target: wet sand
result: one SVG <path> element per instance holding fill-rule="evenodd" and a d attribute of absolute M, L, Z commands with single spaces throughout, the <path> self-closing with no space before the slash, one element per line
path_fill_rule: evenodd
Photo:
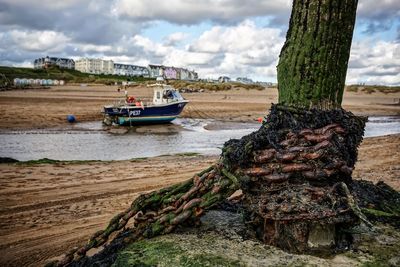
<path fill-rule="evenodd" d="M 0 164 L 0 266 L 40 266 L 50 259 L 60 255 L 72 247 L 83 244 L 92 233 L 103 228 L 114 214 L 127 208 L 130 202 L 142 192 L 157 189 L 189 178 L 195 173 L 205 168 L 217 160 L 218 156 L 181 156 L 177 155 L 127 161 L 41 164 Z M 60 127 L 66 125 L 65 118 L 66 114 L 74 114 L 79 121 L 101 120 L 101 107 L 120 98 L 123 94 L 117 92 L 116 87 L 88 87 L 66 86 L 50 89 L 0 92 L 0 130 Z M 184 94 L 191 102 L 185 109 L 183 116 L 195 118 L 212 118 L 227 121 L 252 121 L 261 116 L 265 115 L 270 103 L 277 102 L 277 89 L 268 89 L 263 91 L 245 90 Z M 359 160 L 353 175 L 356 179 L 367 179 L 375 182 L 381 179 L 400 191 L 400 135 L 366 138 L 360 148 Z M 400 115 L 400 107 L 392 104 L 399 98 L 399 94 L 386 94 L 345 93 L 344 108 L 363 115 Z M 130 88 L 129 93 L 139 97 L 152 96 L 148 88 Z"/>
<path fill-rule="evenodd" d="M 126 209 L 132 200 L 142 192 L 159 188 L 188 179 L 195 173 L 205 168 L 217 160 L 218 156 L 191 156 L 178 155 L 126 161 L 41 164 L 34 165 L 24 164 L 0 164 L 0 266 L 41 266 L 48 260 L 58 256 L 75 246 L 82 245 L 92 233 L 105 227 L 114 214 Z M 400 153 L 399 149 L 400 141 L 400 134 L 382 137 L 366 138 L 360 148 L 359 160 L 353 175 L 355 179 L 363 179 L 375 182 L 381 179 L 400 191 Z"/>
<path fill-rule="evenodd" d="M 114 214 L 126 209 L 132 200 L 142 192 L 152 190 L 170 185 L 189 178 L 195 173 L 215 162 L 216 157 L 194 156 L 167 156 L 133 161 L 98 162 L 71 164 L 65 163 L 32 165 L 16 164 L 0 164 L 0 266 L 34 266 L 43 265 L 47 259 L 60 255 L 75 246 L 82 245 L 89 236 L 95 231 L 103 228 Z"/>
<path fill-rule="evenodd" d="M 101 111 L 103 106 L 117 101 L 123 98 L 123 92 L 118 92 L 116 86 L 90 86 L 86 87 L 74 86 L 63 86 L 39 90 L 17 90 L 0 92 L 0 129 L 27 129 L 45 128 L 66 125 L 66 115 L 71 114 L 75 115 L 78 121 L 90 121 L 102 119 Z M 215 92 L 187 93 L 182 95 L 190 101 L 183 111 L 182 117 L 199 118 L 210 118 L 228 121 L 240 121 L 244 122 L 255 121 L 259 117 L 264 116 L 272 103 L 276 103 L 278 94 L 277 89 L 271 88 L 260 91 L 256 90 L 247 90 L 243 89 L 237 90 Z M 345 92 L 343 107 L 359 115 L 400 115 L 400 106 L 394 104 L 400 97 L 400 93 L 383 94 L 379 92 L 368 94 L 361 92 Z M 128 88 L 129 95 L 133 95 L 137 97 L 151 99 L 152 95 L 152 89 L 142 86 Z"/>

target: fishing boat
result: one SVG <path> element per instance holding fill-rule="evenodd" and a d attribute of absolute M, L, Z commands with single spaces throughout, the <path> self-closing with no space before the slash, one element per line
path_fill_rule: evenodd
<path fill-rule="evenodd" d="M 132 97 L 126 96 L 125 102 L 112 105 L 108 105 L 104 106 L 104 118 L 103 123 L 107 125 L 111 125 L 114 123 L 120 125 L 158 124 L 171 122 L 173 120 L 180 114 L 185 106 L 189 101 L 184 99 L 179 92 L 170 85 L 160 84 L 149 85 L 154 89 L 153 101 L 149 103 L 144 103 Z"/>

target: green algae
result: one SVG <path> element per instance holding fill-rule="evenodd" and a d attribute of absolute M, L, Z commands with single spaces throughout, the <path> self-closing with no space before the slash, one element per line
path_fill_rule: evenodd
<path fill-rule="evenodd" d="M 394 214 L 379 210 L 374 209 L 362 208 L 361 211 L 368 216 L 368 215 L 378 217 L 396 217 L 396 215 Z"/>
<path fill-rule="evenodd" d="M 186 250 L 176 243 L 163 240 L 142 240 L 131 245 L 121 252 L 112 266 L 114 267 L 131 266 L 180 266 L 184 267 L 189 266 L 193 267 L 210 266 L 243 266 L 238 260 L 231 260 L 219 255 L 214 255 L 210 253 L 200 254 L 196 254 L 186 253 Z"/>
<path fill-rule="evenodd" d="M 95 160 L 68 160 L 64 161 L 62 160 L 56 160 L 47 158 L 44 158 L 36 160 L 22 161 L 16 162 L 17 165 L 31 165 L 50 164 L 61 164 L 65 165 L 70 164 L 81 164 L 97 162 L 101 162 L 103 161 Z"/>

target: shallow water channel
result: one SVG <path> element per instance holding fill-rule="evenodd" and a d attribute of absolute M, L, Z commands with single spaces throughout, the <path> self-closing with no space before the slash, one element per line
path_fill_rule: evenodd
<path fill-rule="evenodd" d="M 194 152 L 204 154 L 220 154 L 223 143 L 232 138 L 239 138 L 259 128 L 260 124 L 251 122 L 247 123 L 227 122 L 191 119 L 176 119 L 173 123 L 168 125 L 142 126 L 129 129 L 123 128 L 108 130 L 100 122 L 78 123 L 61 128 L 55 128 L 43 130 L 15 131 L 0 131 L 0 157 L 10 157 L 20 160 L 32 160 L 44 158 L 49 158 L 59 160 L 119 160 L 170 154 Z M 400 117 L 370 117 L 366 127 L 365 137 L 379 136 L 389 134 L 400 133 Z"/>

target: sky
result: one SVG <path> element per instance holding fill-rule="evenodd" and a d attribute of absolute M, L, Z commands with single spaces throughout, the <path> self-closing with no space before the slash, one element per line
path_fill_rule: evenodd
<path fill-rule="evenodd" d="M 226 75 L 234 79 L 238 77 L 247 77 L 257 81 L 276 82 L 276 67 L 280 50 L 284 42 L 288 25 L 292 2 L 288 0 L 172 0 L 166 1 L 149 0 L 0 0 L 0 65 L 32 67 L 34 58 L 49 56 L 76 58 L 91 57 L 111 59 L 115 62 L 139 65 L 156 64 L 187 68 L 198 72 L 201 78 L 216 78 L 222 75 Z M 400 0 L 359 0 L 356 22 L 346 82 L 348 84 L 364 83 L 369 84 L 400 85 Z"/>

